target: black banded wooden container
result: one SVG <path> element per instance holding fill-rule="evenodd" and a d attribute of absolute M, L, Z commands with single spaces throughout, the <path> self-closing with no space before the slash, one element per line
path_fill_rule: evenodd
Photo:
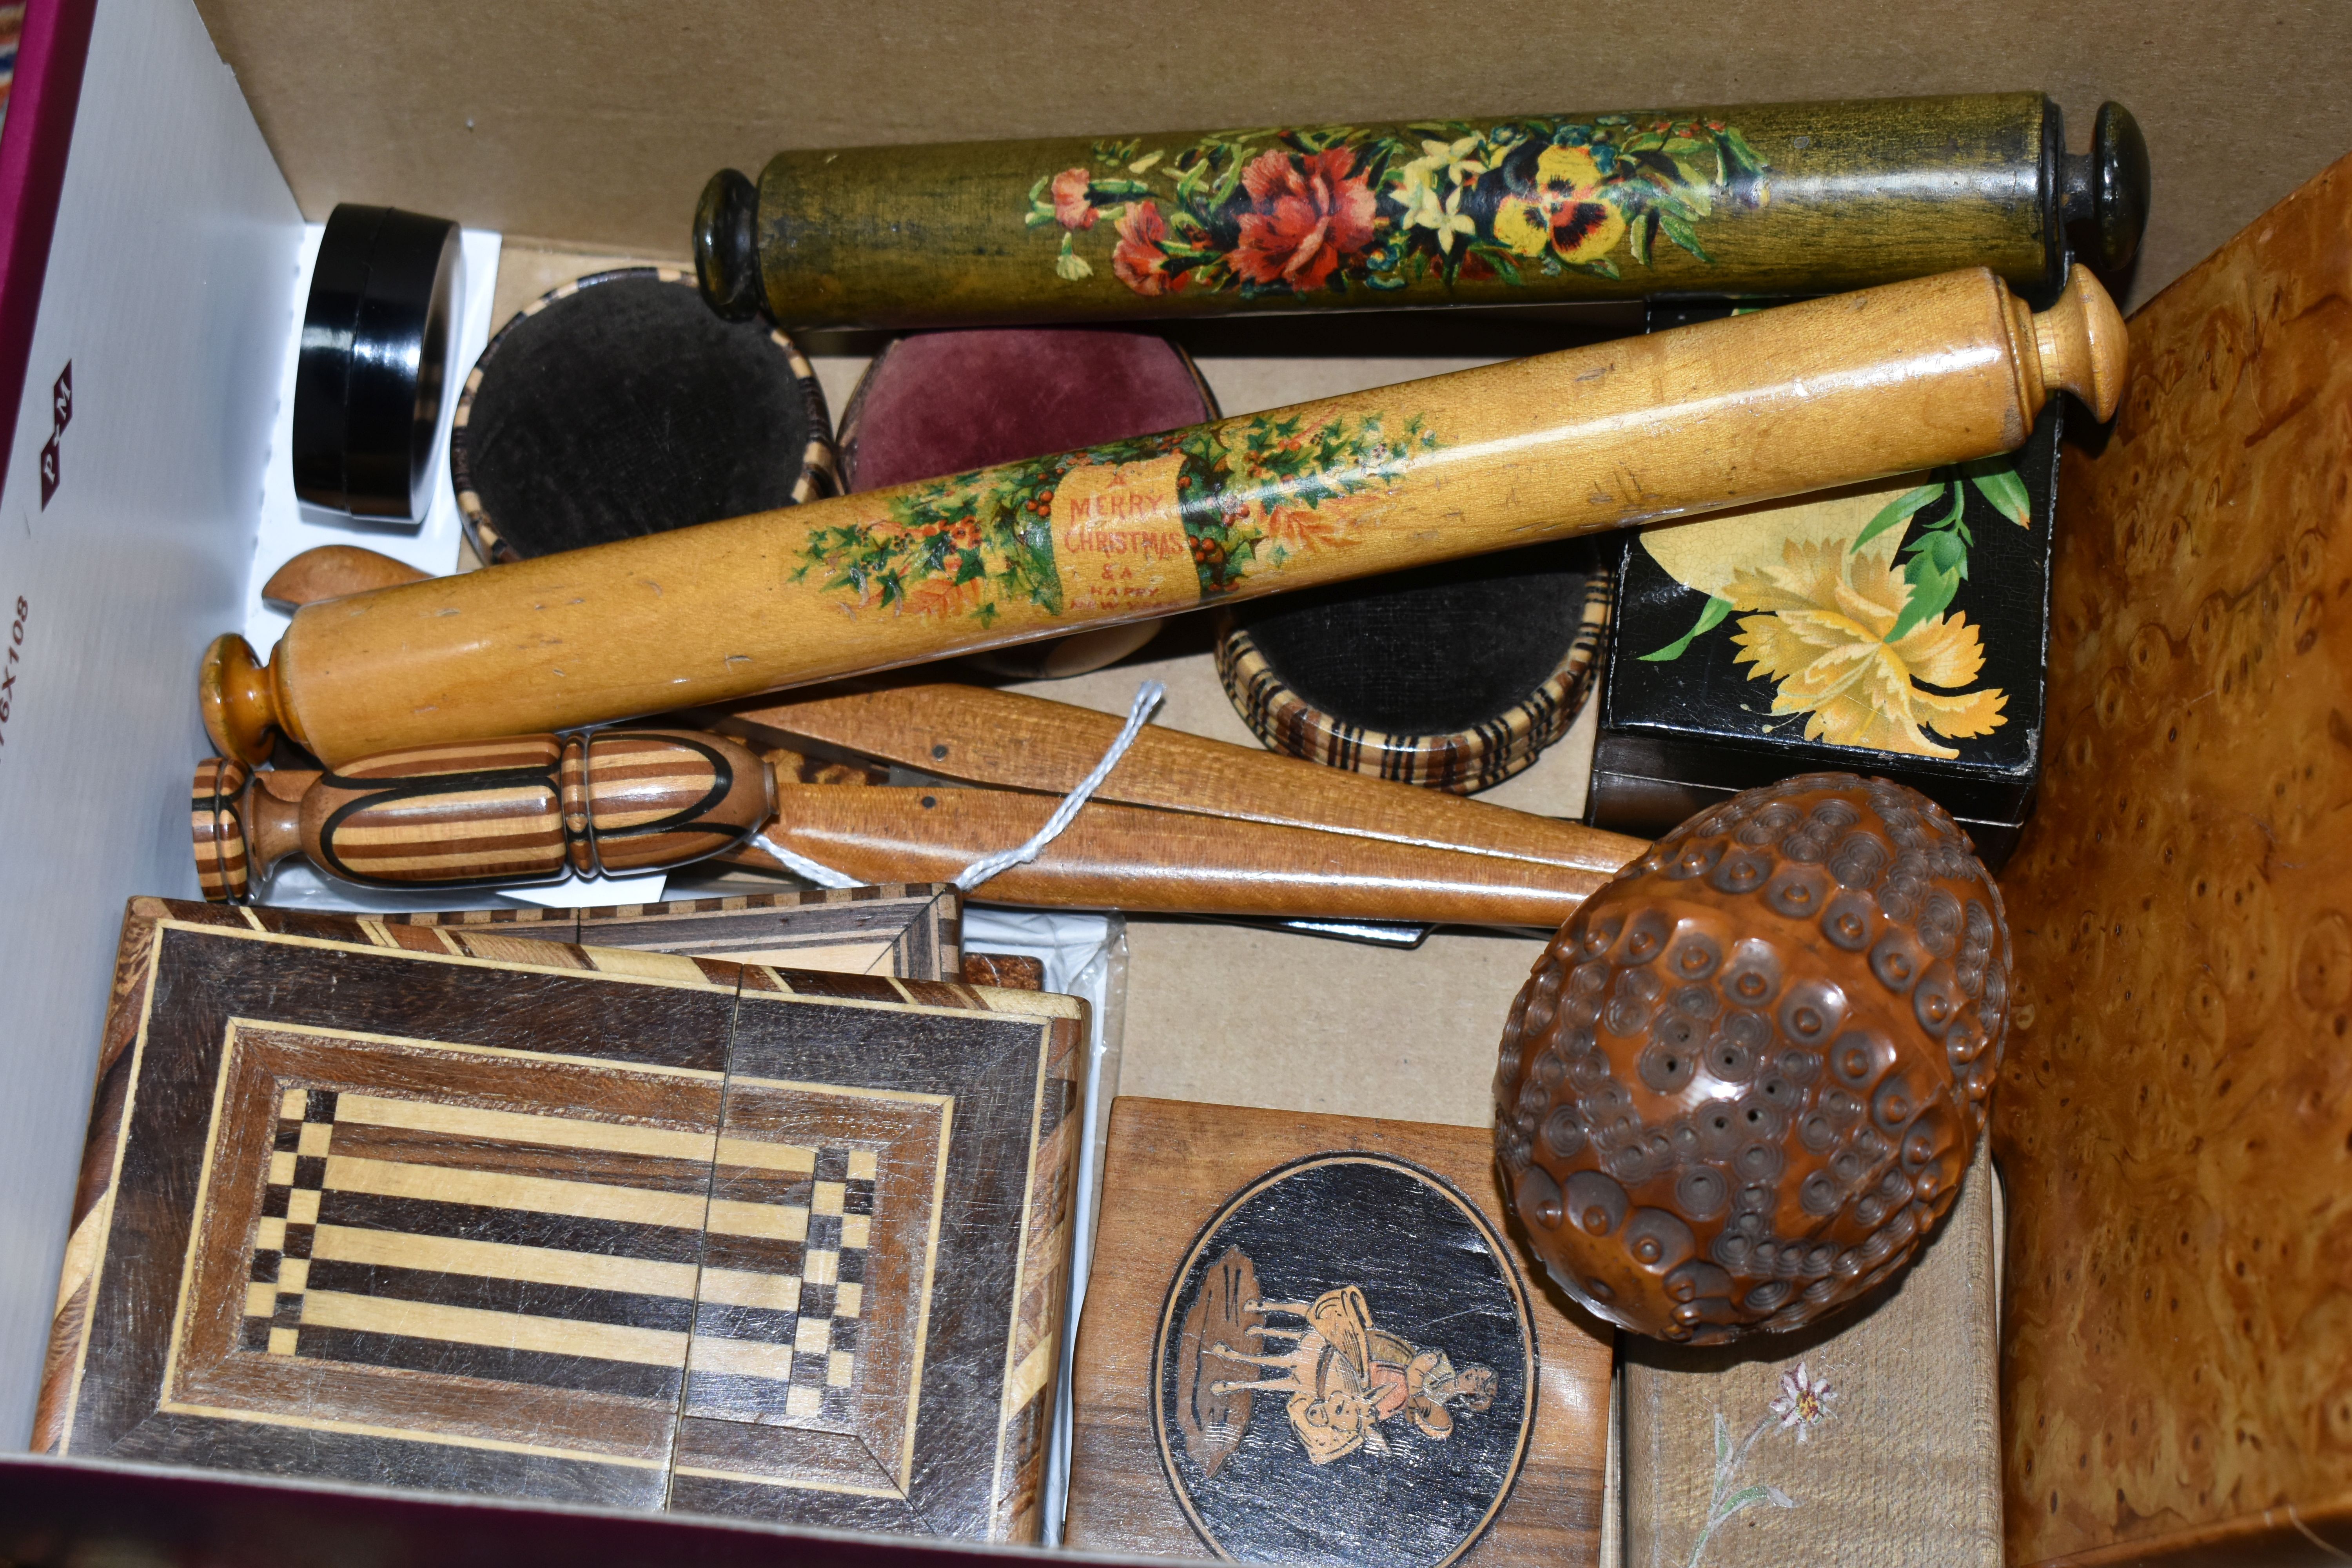
<path fill-rule="evenodd" d="M 1609 625 L 1612 577 L 1587 542 L 1570 541 L 1383 577 L 1230 610 L 1222 619 L 1214 655 L 1220 678 L 1238 713 L 1267 748 L 1328 766 L 1456 794 L 1480 792 L 1524 771 L 1568 731 L 1591 696 Z"/>
<path fill-rule="evenodd" d="M 2068 154 L 2059 109 L 2042 93 L 2027 93 L 1425 121 L 1364 127 L 1320 126 L 787 152 L 772 158 L 757 182 L 726 169 L 707 184 L 696 218 L 697 270 L 706 300 L 730 319 L 763 313 L 782 328 L 901 328 L 1195 316 L 1249 310 L 1589 301 L 1673 294 L 1785 296 L 1845 290 L 1970 266 L 1988 266 L 2029 297 L 2052 291 L 2063 278 L 2070 231 L 2095 268 L 2120 268 L 2136 252 L 2147 212 L 2149 165 L 2131 115 L 2112 102 L 2100 110 L 2088 153 Z"/>

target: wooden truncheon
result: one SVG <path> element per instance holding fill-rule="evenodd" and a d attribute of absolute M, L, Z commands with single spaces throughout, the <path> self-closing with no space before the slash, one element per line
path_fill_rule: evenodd
<path fill-rule="evenodd" d="M 1207 315 L 1232 311 L 1622 300 L 1656 293 L 1781 296 L 1844 290 L 1980 264 L 2025 290 L 2058 281 L 2071 228 L 2092 265 L 2110 270 L 2130 261 L 2146 221 L 2148 153 L 2131 115 L 2113 102 L 2099 110 L 2089 153 L 2067 155 L 2059 109 L 2039 92 L 1274 129 L 782 152 L 757 181 L 726 169 L 707 185 L 696 219 L 697 271 L 707 300 L 730 318 L 763 311 L 784 327 L 928 327 Z"/>
<path fill-rule="evenodd" d="M 2020 446 L 2047 397 L 2068 389 L 2105 418 L 2119 395 L 2126 349 L 2119 315 L 2099 285 L 2076 268 L 2058 305 L 2037 316 L 1980 268 L 1090 448 L 309 605 L 299 610 L 267 668 L 235 635 L 215 641 L 199 677 L 205 726 L 223 754 L 257 764 L 278 729 L 330 766 L 425 742 L 556 731 L 677 709 L 1568 535 L 1656 521 L 1981 457 Z"/>

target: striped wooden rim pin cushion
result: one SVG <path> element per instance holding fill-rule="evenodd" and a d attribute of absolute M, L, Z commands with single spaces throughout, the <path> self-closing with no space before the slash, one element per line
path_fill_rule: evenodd
<path fill-rule="evenodd" d="M 840 490 L 831 423 L 821 384 L 801 348 L 780 329 L 721 321 L 698 303 L 693 278 L 671 268 L 635 267 L 604 271 L 565 282 L 527 305 L 492 337 L 467 378 L 454 415 L 449 461 L 464 528 L 484 563 L 506 563 L 813 500 Z"/>
<path fill-rule="evenodd" d="M 1222 621 L 1215 649 L 1216 668 L 1226 693 L 1253 732 L 1270 749 L 1326 766 L 1456 794 L 1476 794 L 1522 772 L 1569 731 L 1590 697 L 1607 636 L 1612 587 L 1608 568 L 1597 566 L 1586 579 L 1564 650 L 1553 669 L 1527 695 L 1462 727 L 1439 731 L 1404 732 L 1351 721 L 1334 701 L 1306 690 L 1286 677 L 1252 626 L 1229 615 Z"/>

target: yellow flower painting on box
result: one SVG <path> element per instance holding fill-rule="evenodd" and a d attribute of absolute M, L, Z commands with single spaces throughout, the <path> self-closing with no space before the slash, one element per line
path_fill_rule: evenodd
<path fill-rule="evenodd" d="M 1976 686 L 1987 659 L 1982 631 L 1959 612 L 1945 613 L 1967 574 L 1971 539 L 1962 516 L 1971 489 L 1989 500 L 2005 520 L 2030 528 L 2032 516 L 2022 484 L 2007 466 L 1990 465 L 1930 478 L 1916 476 L 1651 531 L 1643 537 L 1643 549 L 1677 583 L 1707 597 L 1695 626 L 1677 642 L 1638 657 L 1654 663 L 1673 660 L 1735 614 L 1735 661 L 1751 680 L 1773 681 L 1772 715 L 1804 715 L 1804 740 L 1947 760 L 1962 756 L 1957 742 L 1982 737 L 2005 725 L 2009 694 L 1998 686 Z"/>

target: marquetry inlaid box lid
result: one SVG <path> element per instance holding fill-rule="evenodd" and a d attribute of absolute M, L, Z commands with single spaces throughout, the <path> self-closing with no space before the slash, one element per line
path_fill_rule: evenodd
<path fill-rule="evenodd" d="M 41 1449 L 347 1480 L 995 1540 L 1034 1540 L 1066 1273 L 1085 1005 L 1055 995 L 520 939 L 498 923 L 409 926 L 138 899 L 128 916 L 38 1423 Z"/>

